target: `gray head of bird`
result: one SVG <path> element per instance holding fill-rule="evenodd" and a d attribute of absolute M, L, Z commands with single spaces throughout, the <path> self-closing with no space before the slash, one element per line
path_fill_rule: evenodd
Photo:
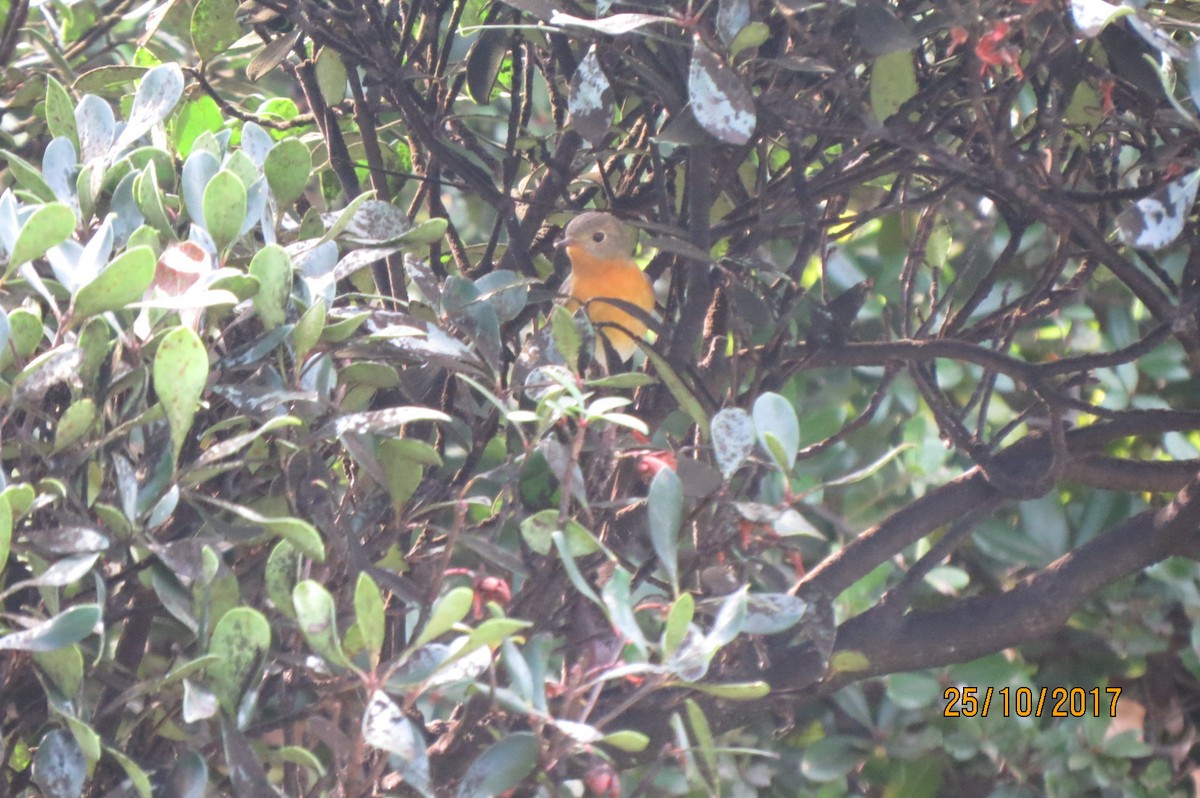
<path fill-rule="evenodd" d="M 636 240 L 636 230 L 609 213 L 592 211 L 583 213 L 577 216 L 566 226 L 562 240 L 557 243 L 557 247 L 580 248 L 597 259 L 625 259 L 631 254 Z"/>

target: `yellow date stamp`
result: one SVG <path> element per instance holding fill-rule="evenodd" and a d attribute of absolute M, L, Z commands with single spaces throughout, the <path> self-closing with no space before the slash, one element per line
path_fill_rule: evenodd
<path fill-rule="evenodd" d="M 943 697 L 946 702 L 943 712 L 944 717 L 987 717 L 991 712 L 1004 717 L 1043 718 L 1115 717 L 1122 687 L 1093 688 L 1068 687 L 1001 687 L 950 686 L 945 689 Z"/>

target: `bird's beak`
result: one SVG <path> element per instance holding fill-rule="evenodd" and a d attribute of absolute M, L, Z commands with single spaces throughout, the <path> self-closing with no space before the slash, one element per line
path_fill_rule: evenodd
<path fill-rule="evenodd" d="M 564 237 L 555 243 L 554 246 L 556 248 L 563 248 L 571 246 L 575 244 L 574 240 L 569 238 Z"/>

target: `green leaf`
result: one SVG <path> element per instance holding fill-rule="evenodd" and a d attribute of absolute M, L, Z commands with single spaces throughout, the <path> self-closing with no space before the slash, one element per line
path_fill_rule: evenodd
<path fill-rule="evenodd" d="M 409 647 L 414 649 L 419 648 L 447 631 L 464 618 L 471 608 L 475 591 L 467 587 L 457 587 L 452 589 L 435 602 L 425 626 L 418 637 Z"/>
<path fill-rule="evenodd" d="M 747 613 L 748 596 L 748 585 L 743 587 L 724 598 L 715 618 L 713 625 L 705 637 L 705 643 L 714 652 L 730 642 L 742 631 Z"/>
<path fill-rule="evenodd" d="M 16 650 L 36 652 L 51 651 L 75 644 L 93 632 L 101 617 L 101 607 L 97 604 L 83 604 L 71 608 L 42 623 L 21 631 L 11 633 L 0 638 L 0 650 Z"/>
<path fill-rule="evenodd" d="M 630 730 L 621 730 L 607 734 L 599 741 L 618 750 L 631 753 L 636 753 L 644 750 L 652 740 L 649 736 L 641 732 Z"/>
<path fill-rule="evenodd" d="M 518 786 L 533 769 L 537 762 L 539 747 L 537 739 L 534 735 L 526 732 L 518 732 L 507 735 L 499 742 L 491 746 L 470 765 L 458 784 L 457 798 L 494 798 Z"/>
<path fill-rule="evenodd" d="M 599 597 L 584 577 L 570 552 L 570 548 L 562 532 L 556 530 L 552 535 L 552 540 L 558 555 L 570 580 L 577 591 L 601 607 L 605 606 Z"/>
<path fill-rule="evenodd" d="M 865 670 L 870 667 L 870 661 L 862 652 L 855 650 L 845 650 L 834 653 L 829 662 L 829 672 L 834 673 L 851 673 Z"/>
<path fill-rule="evenodd" d="M 68 205 L 58 202 L 50 202 L 37 208 L 21 227 L 13 246 L 6 274 L 10 273 L 22 265 L 44 255 L 46 251 L 67 239 L 75 229 L 76 220 L 74 211 Z"/>
<path fill-rule="evenodd" d="M 18 483 L 7 486 L 0 494 L 11 510 L 10 522 L 20 518 L 30 510 L 37 495 L 33 487 L 27 483 Z M 0 524 L 4 523 L 2 514 L 0 514 Z M 4 562 L 6 558 L 0 558 L 0 565 Z"/>
<path fill-rule="evenodd" d="M 277 143 L 268 153 L 264 161 L 263 170 L 271 190 L 280 209 L 287 209 L 302 194 L 311 177 L 312 168 L 311 155 L 307 146 L 299 138 L 287 138 Z"/>
<path fill-rule="evenodd" d="M 255 309 L 266 330 L 274 329 L 286 321 L 287 309 L 292 287 L 294 269 L 290 255 L 280 246 L 274 244 L 263 247 L 256 253 L 249 266 L 249 274 L 260 281 L 259 292 L 252 298 Z"/>
<path fill-rule="evenodd" d="M 818 782 L 830 782 L 840 779 L 858 767 L 867 754 L 861 747 L 863 743 L 853 737 L 840 735 L 831 735 L 815 741 L 805 749 L 801 762 L 800 771 L 806 778 Z"/>
<path fill-rule="evenodd" d="M 4 493 L 0 493 L 0 576 L 5 572 L 11 547 L 14 515 L 10 501 L 10 493 L 8 489 Z"/>
<path fill-rule="evenodd" d="M 680 406 L 692 419 L 704 434 L 709 428 L 709 418 L 700 401 L 678 374 L 662 356 L 658 354 L 648 342 L 638 339 L 637 343 L 644 351 L 648 360 L 653 366 L 658 375 Z"/>
<path fill-rule="evenodd" d="M 608 612 L 609 620 L 619 635 L 628 643 L 634 646 L 642 657 L 646 655 L 647 645 L 644 635 L 637 621 L 634 609 L 634 601 L 632 593 L 632 575 L 626 568 L 619 567 L 614 568 L 608 580 L 603 587 L 602 594 L 604 605 Z"/>
<path fill-rule="evenodd" d="M 679 534 L 682 522 L 684 497 L 682 483 L 672 468 L 661 468 L 654 478 L 650 486 L 647 506 L 650 536 L 656 554 L 670 581 L 675 595 L 679 594 L 678 571 L 678 556 Z"/>
<path fill-rule="evenodd" d="M 238 239 L 247 211 L 247 195 L 245 185 L 237 175 L 227 169 L 221 169 L 208 182 L 203 191 L 202 211 L 205 228 L 221 252 Z"/>
<path fill-rule="evenodd" d="M 186 159 L 190 154 L 194 144 L 201 135 L 206 132 L 212 134 L 220 131 L 223 125 L 223 118 L 215 100 L 206 93 L 187 100 L 173 118 L 171 128 L 176 151 L 181 159 Z"/>
<path fill-rule="evenodd" d="M 52 453 L 60 452 L 80 441 L 89 431 L 95 421 L 97 412 L 94 400 L 90 398 L 85 398 L 71 404 L 63 413 L 58 422 L 55 432 L 54 445 Z"/>
<path fill-rule="evenodd" d="M 152 159 L 147 164 L 142 173 L 135 179 L 134 188 L 136 204 L 150 226 L 161 235 L 168 237 L 174 237 L 174 229 L 165 206 L 162 192 L 158 185 L 157 178 L 157 167 Z"/>
<path fill-rule="evenodd" d="M 9 342 L 0 352 L 0 368 L 12 365 L 15 359 L 23 360 L 30 357 L 40 346 L 44 338 L 44 329 L 39 312 L 26 308 L 17 308 L 8 313 Z"/>
<path fill-rule="evenodd" d="M 772 458 L 778 467 L 785 472 L 790 472 L 799 450 L 800 427 L 794 408 L 786 399 L 778 394 L 768 392 L 759 396 L 754 403 L 752 415 L 759 442 Z"/>
<path fill-rule="evenodd" d="M 324 562 L 326 555 L 323 541 L 319 531 L 310 523 L 301 519 L 292 517 L 276 518 L 270 518 L 262 517 L 259 522 L 268 530 L 287 540 L 297 547 L 305 556 L 316 562 Z"/>
<path fill-rule="evenodd" d="M 872 115 L 881 123 L 898 112 L 903 104 L 917 94 L 917 82 L 913 59 L 913 53 L 908 50 L 898 50 L 876 58 L 871 69 L 869 93 Z"/>
<path fill-rule="evenodd" d="M 418 224 L 407 231 L 393 238 L 383 240 L 379 245 L 383 246 L 396 245 L 403 245 L 406 249 L 413 250 L 442 240 L 445 236 L 448 229 L 448 220 L 443 218 L 432 218 Z"/>
<path fill-rule="evenodd" d="M 178 327 L 164 336 L 155 354 L 153 366 L 153 384 L 167 419 L 173 445 L 173 456 L 176 461 L 193 422 L 209 373 L 208 353 L 198 335 L 188 327 Z"/>
<path fill-rule="evenodd" d="M 309 353 L 316 345 L 325 326 L 327 311 L 324 297 L 316 297 L 313 302 L 301 317 L 293 328 L 292 335 L 296 361 L 302 364 Z"/>
<path fill-rule="evenodd" d="M 352 665 L 341 648 L 337 627 L 337 609 L 332 595 L 320 584 L 312 580 L 305 580 L 297 584 L 293 592 L 293 604 L 301 631 L 312 650 L 323 658 L 332 666 L 343 669 L 352 669 Z"/>
<path fill-rule="evenodd" d="M 83 656 L 78 645 L 71 645 L 54 651 L 34 652 L 33 657 L 40 671 L 46 675 L 62 694 L 68 698 L 74 698 L 83 682 L 84 672 Z"/>
<path fill-rule="evenodd" d="M 752 22 L 740 29 L 729 46 L 729 52 L 730 58 L 746 49 L 759 46 L 766 42 L 770 37 L 770 29 L 768 25 L 762 22 Z"/>
<path fill-rule="evenodd" d="M 663 633 L 663 659 L 668 661 L 678 649 L 685 637 L 694 617 L 695 607 L 695 601 L 693 595 L 689 592 L 683 592 L 673 603 L 668 614 Z"/>
<path fill-rule="evenodd" d="M 564 358 L 573 368 L 577 366 L 582 344 L 581 337 L 572 315 L 564 306 L 558 306 L 553 310 L 550 320 L 552 337 L 557 348 Z"/>
<path fill-rule="evenodd" d="M 887 696 L 899 707 L 909 710 L 920 710 L 933 706 L 943 696 L 943 687 L 940 682 L 928 673 L 895 673 L 887 675 Z"/>
<path fill-rule="evenodd" d="M 77 154 L 79 150 L 78 130 L 75 115 L 75 105 L 65 87 L 52 75 L 48 74 L 46 90 L 46 117 L 48 129 L 53 137 L 64 137 L 71 141 Z"/>
<path fill-rule="evenodd" d="M 413 439 L 388 437 L 379 441 L 376 454 L 385 478 L 385 486 L 391 498 L 393 508 L 400 511 L 416 491 L 424 475 L 426 465 L 437 464 L 428 462 L 427 454 L 432 453 L 436 459 L 436 452 L 426 443 Z"/>
<path fill-rule="evenodd" d="M 223 710 L 231 716 L 236 716 L 243 694 L 262 677 L 263 663 L 271 643 L 271 627 L 266 617 L 256 610 L 248 607 L 235 607 L 224 614 L 214 628 L 207 652 L 219 658 L 206 669 L 212 689 Z"/>
<path fill-rule="evenodd" d="M 278 611 L 291 618 L 295 618 L 295 610 L 293 602 L 293 592 L 298 580 L 298 575 L 302 556 L 299 550 L 285 539 L 278 542 L 272 550 L 264 570 L 264 585 L 268 596 Z"/>
<path fill-rule="evenodd" d="M 758 681 L 754 682 L 717 684 L 699 682 L 688 684 L 688 688 L 719 698 L 731 700 L 756 700 L 766 697 L 770 692 L 770 686 L 767 682 Z"/>
<path fill-rule="evenodd" d="M 365 571 L 360 573 L 356 585 L 354 600 L 356 616 L 356 624 L 362 637 L 373 668 L 378 662 L 384 641 L 385 629 L 385 606 L 380 590 L 372 577 Z"/>
<path fill-rule="evenodd" d="M 7 161 L 7 165 L 19 187 L 27 191 L 46 203 L 52 203 L 56 200 L 56 196 L 43 177 L 40 170 L 35 166 L 9 150 L 0 150 L 0 157 Z"/>
<path fill-rule="evenodd" d="M 491 26 L 483 28 L 466 57 L 467 93 L 476 105 L 489 105 L 492 89 L 512 43 L 511 31 L 498 27 Z"/>
<path fill-rule="evenodd" d="M 315 70 L 318 86 L 327 104 L 335 105 L 341 102 L 345 97 L 347 85 L 347 71 L 338 52 L 333 47 L 325 46 L 321 50 L 317 57 Z"/>
<path fill-rule="evenodd" d="M 484 646 L 493 647 L 520 631 L 533 626 L 532 622 L 513 618 L 490 618 L 471 631 L 464 646 L 448 659 L 447 663 L 457 660 Z"/>
<path fill-rule="evenodd" d="M 98 552 L 87 552 L 69 556 L 57 561 L 38 575 L 31 578 L 18 581 L 10 585 L 1 593 L 0 597 L 5 597 L 22 589 L 33 587 L 63 587 L 75 583 L 90 571 L 100 556 Z"/>
<path fill-rule="evenodd" d="M 211 498 L 212 502 L 241 518 L 287 540 L 306 556 L 317 562 L 323 562 L 325 558 L 324 542 L 319 531 L 310 523 L 302 519 L 288 516 L 276 517 L 267 516 L 243 505 Z"/>
<path fill-rule="evenodd" d="M 371 361 L 359 361 L 347 365 L 338 372 L 338 386 L 363 386 L 374 389 L 387 390 L 395 388 L 401 384 L 399 373 L 394 367 L 387 364 Z"/>
<path fill-rule="evenodd" d="M 202 455 L 197 459 L 196 464 L 201 466 L 214 464 L 221 460 L 232 456 L 247 446 L 262 438 L 268 433 L 277 429 L 303 425 L 302 421 L 294 416 L 282 415 L 271 418 L 255 429 L 248 432 L 225 439 L 220 442 L 207 447 Z M 205 433 L 206 436 L 212 432 L 213 428 Z"/>
<path fill-rule="evenodd" d="M 130 249 L 115 258 L 89 283 L 79 288 L 74 298 L 73 311 L 76 318 L 85 318 L 124 308 L 127 304 L 140 300 L 153 280 L 157 261 L 154 251 L 149 246 L 138 246 Z"/>
<path fill-rule="evenodd" d="M 688 698 L 685 702 L 685 708 L 688 720 L 688 724 L 691 728 L 693 738 L 696 742 L 710 779 L 715 781 L 717 777 L 717 767 L 716 748 L 710 725 L 703 711 L 694 699 Z"/>
<path fill-rule="evenodd" d="M 529 516 L 522 520 L 520 527 L 522 537 L 531 550 L 542 556 L 548 555 L 553 547 L 553 534 L 559 530 L 558 518 L 559 512 L 554 509 L 546 509 Z M 589 531 L 576 521 L 568 518 L 562 529 L 570 554 L 574 557 L 585 556 L 600 550 L 599 544 Z"/>
<path fill-rule="evenodd" d="M 242 36 L 242 31 L 236 20 L 237 0 L 199 0 L 192 14 L 190 28 L 192 42 L 198 56 L 204 61 L 209 61 L 221 54 Z"/>

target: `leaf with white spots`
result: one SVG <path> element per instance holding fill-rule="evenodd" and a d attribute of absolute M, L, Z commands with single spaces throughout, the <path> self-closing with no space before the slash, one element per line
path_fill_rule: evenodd
<path fill-rule="evenodd" d="M 1136 203 L 1117 216 L 1118 236 L 1126 245 L 1141 249 L 1156 250 L 1163 248 L 1175 241 L 1182 233 L 1185 221 L 1197 197 L 1197 189 L 1200 184 L 1200 169 L 1166 185 Z"/>
<path fill-rule="evenodd" d="M 727 480 L 733 475 L 753 450 L 756 438 L 754 423 L 749 413 L 740 408 L 725 408 L 713 416 L 710 426 L 717 463 L 723 477 Z"/>
<path fill-rule="evenodd" d="M 1091 38 L 1098 36 L 1105 26 L 1119 16 L 1135 12 L 1132 8 L 1124 8 L 1118 4 L 1113 4 L 1100 0 L 1071 0 L 1071 11 L 1072 17 L 1077 27 L 1084 36 Z"/>
<path fill-rule="evenodd" d="M 568 124 L 594 147 L 599 145 L 608 131 L 613 115 L 613 95 L 610 83 L 600 64 L 594 43 L 578 66 L 571 82 L 568 104 L 569 110 Z"/>
<path fill-rule="evenodd" d="M 399 761 L 399 773 L 409 787 L 425 796 L 432 796 L 429 765 L 424 738 L 421 733 L 395 702 L 383 691 L 375 690 L 363 718 L 362 727 L 363 739 L 371 745 L 394 755 Z"/>
<path fill-rule="evenodd" d="M 703 129 L 722 142 L 737 145 L 746 144 L 756 127 L 756 115 L 753 98 L 743 81 L 718 58 L 699 38 L 695 37 L 693 54 L 689 70 L 688 91 L 693 114 Z"/>
<path fill-rule="evenodd" d="M 126 126 L 111 148 L 114 153 L 135 142 L 148 132 L 155 125 L 167 118 L 183 94 L 184 80 L 180 66 L 175 63 L 166 63 L 149 70 L 140 81 Z"/>
<path fill-rule="evenodd" d="M 327 435 L 331 427 L 335 435 L 341 436 L 347 433 L 365 434 L 370 433 L 384 433 L 409 423 L 421 421 L 451 421 L 450 417 L 439 411 L 421 407 L 410 406 L 390 408 L 382 410 L 349 414 L 336 419 L 319 434 Z"/>
<path fill-rule="evenodd" d="M 551 14 L 550 21 L 551 25 L 566 25 L 585 28 L 604 34 L 616 36 L 631 32 L 647 25 L 659 22 L 678 24 L 675 20 L 668 17 L 641 13 L 621 13 L 602 19 L 588 19 L 574 16 L 556 10 Z"/>

